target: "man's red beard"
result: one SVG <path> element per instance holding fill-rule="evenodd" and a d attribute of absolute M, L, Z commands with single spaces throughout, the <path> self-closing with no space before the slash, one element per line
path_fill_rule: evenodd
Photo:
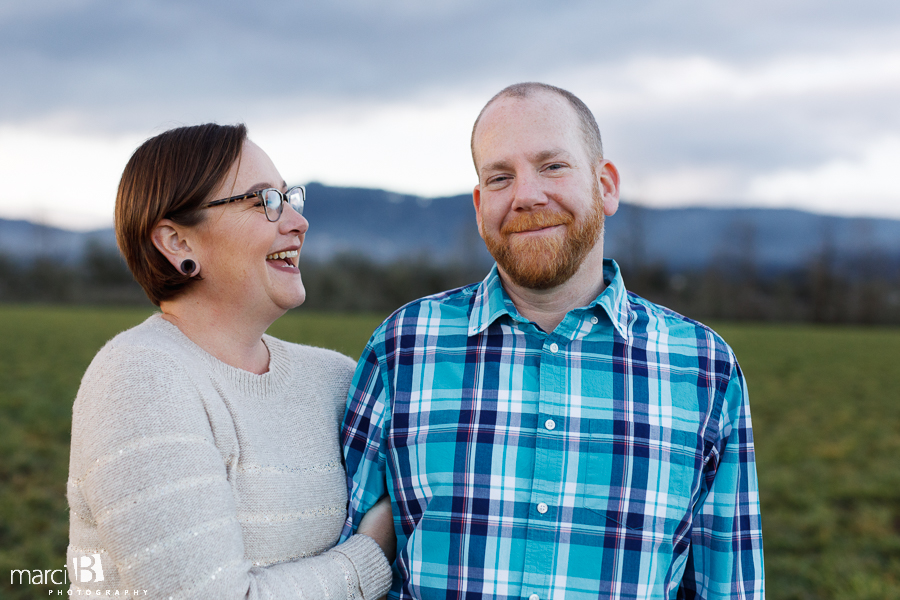
<path fill-rule="evenodd" d="M 498 264 L 514 283 L 524 288 L 541 290 L 557 287 L 570 279 L 581 265 L 600 237 L 604 222 L 601 197 L 598 186 L 595 181 L 593 192 L 593 205 L 585 219 L 579 222 L 570 214 L 551 210 L 521 213 L 504 225 L 497 236 L 485 232 L 484 238 L 487 248 Z M 566 228 L 564 236 L 555 234 L 509 237 L 514 233 L 533 230 L 562 224 Z"/>

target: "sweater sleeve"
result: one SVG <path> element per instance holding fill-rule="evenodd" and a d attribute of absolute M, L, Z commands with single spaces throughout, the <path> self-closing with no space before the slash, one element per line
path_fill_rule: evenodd
<path fill-rule="evenodd" d="M 147 590 L 145 596 L 165 598 L 377 598 L 390 586 L 390 568 L 376 542 L 360 534 L 321 554 L 265 567 L 255 567 L 244 556 L 244 544 L 235 501 L 225 464 L 200 395 L 184 368 L 165 352 L 141 347 L 116 347 L 103 350 L 86 374 L 75 403 L 68 491 L 71 514 L 69 569 L 73 566 L 72 554 L 99 553 L 107 575 L 103 585 L 110 589 Z M 71 581 L 79 582 L 78 573 L 70 573 Z M 87 583 L 83 589 L 96 589 L 95 583 Z"/>

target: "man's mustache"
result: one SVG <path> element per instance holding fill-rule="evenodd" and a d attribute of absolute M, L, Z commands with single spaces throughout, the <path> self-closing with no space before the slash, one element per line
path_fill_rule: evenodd
<path fill-rule="evenodd" d="M 545 210 L 543 211 L 521 213 L 514 218 L 503 225 L 500 232 L 504 235 L 541 229 L 558 225 L 570 225 L 574 220 L 573 215 L 551 210 Z"/>

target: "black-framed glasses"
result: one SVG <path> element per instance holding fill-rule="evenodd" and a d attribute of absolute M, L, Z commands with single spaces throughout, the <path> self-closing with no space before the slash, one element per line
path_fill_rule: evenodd
<path fill-rule="evenodd" d="M 305 186 L 293 186 L 284 193 L 274 188 L 268 188 L 233 197 L 212 201 L 201 207 L 207 208 L 243 200 L 255 196 L 261 200 L 255 206 L 264 206 L 266 218 L 272 222 L 278 221 L 283 211 L 283 205 L 286 201 L 298 214 L 302 215 L 305 203 Z"/>

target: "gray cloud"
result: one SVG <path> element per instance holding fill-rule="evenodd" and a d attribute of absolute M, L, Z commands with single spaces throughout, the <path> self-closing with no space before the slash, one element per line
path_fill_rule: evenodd
<path fill-rule="evenodd" d="M 757 169 L 772 169 L 785 165 L 804 167 L 815 165 L 835 156 L 852 156 L 859 149 L 858 143 L 886 131 L 900 132 L 900 114 L 895 108 L 900 97 L 897 92 L 866 95 L 849 101 L 845 98 L 820 97 L 778 98 L 735 106 L 727 102 L 668 110 L 617 115 L 601 124 L 605 137 L 615 141 L 621 151 L 634 160 L 654 164 L 680 165 L 696 162 L 730 164 L 748 164 Z"/>
<path fill-rule="evenodd" d="M 0 79 L 0 124 L 57 119 L 73 129 L 140 134 L 183 122 L 290 119 L 337 106 L 376 105 L 410 98 L 427 103 L 446 95 L 485 98 L 513 81 L 543 80 L 590 94 L 605 88 L 612 92 L 632 84 L 621 69 L 646 59 L 665 60 L 696 57 L 728 66 L 742 77 L 785 58 L 893 53 L 900 57 L 900 4 L 894 0 L 866 1 L 761 0 L 750 4 L 708 0 L 571 0 L 561 4 L 537 0 L 465 0 L 422 2 L 411 0 L 338 0 L 331 2 L 204 0 L 49 0 L 0 6 Z M 701 96 L 684 101 L 615 106 L 607 112 L 599 100 L 598 120 L 615 158 L 650 172 L 696 166 L 727 169 L 748 181 L 753 175 L 790 167 L 807 169 L 838 158 L 852 158 L 883 131 L 900 137 L 900 89 L 884 86 L 871 89 L 834 85 L 821 92 L 772 94 L 753 98 Z"/>
<path fill-rule="evenodd" d="M 642 55 L 701 55 L 748 64 L 784 53 L 830 51 L 890 42 L 898 32 L 900 5 L 894 2 L 777 2 L 735 3 L 659 0 L 636 2 L 577 1 L 553 4 L 531 0 L 470 1 L 420 3 L 409 0 L 346 0 L 324 3 L 146 0 L 129 2 L 97 1 L 29 3 L 28 7 L 0 12 L 0 77 L 5 82 L 0 107 L 3 120 L 32 119 L 59 112 L 74 113 L 94 127 L 145 129 L 163 120 L 214 114 L 254 114 L 277 102 L 288 103 L 300 111 L 336 101 L 389 101 L 405 96 L 449 90 L 487 89 L 517 80 L 553 76 L 557 71 L 594 63 L 613 63 Z"/>

